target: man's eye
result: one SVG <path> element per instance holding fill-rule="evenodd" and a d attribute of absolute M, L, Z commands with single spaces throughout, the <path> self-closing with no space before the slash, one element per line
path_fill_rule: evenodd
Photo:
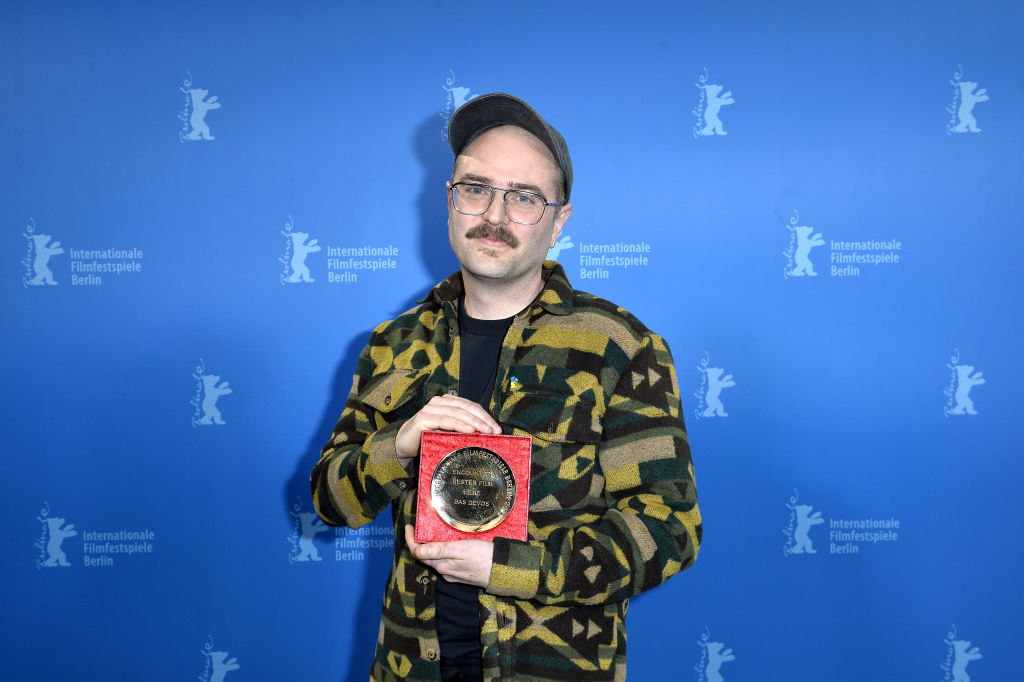
<path fill-rule="evenodd" d="M 538 196 L 532 194 L 518 193 L 513 194 L 513 201 L 523 206 L 532 206 L 537 205 L 541 202 Z"/>
<path fill-rule="evenodd" d="M 474 197 L 480 197 L 484 196 L 489 192 L 486 188 L 478 186 L 470 185 L 464 185 L 463 188 L 467 195 Z"/>

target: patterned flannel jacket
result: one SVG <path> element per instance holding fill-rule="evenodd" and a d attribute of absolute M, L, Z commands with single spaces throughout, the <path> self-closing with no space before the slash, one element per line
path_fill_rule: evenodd
<path fill-rule="evenodd" d="M 600 298 L 572 289 L 560 265 L 549 260 L 544 266 L 545 286 L 537 299 L 514 320 L 502 346 L 490 411 L 508 434 L 533 437 L 528 542 L 495 539 L 491 580 L 480 596 L 480 623 L 485 680 L 611 681 L 625 678 L 625 618 L 629 597 L 656 586 L 694 562 L 703 531 L 674 367 L 666 343 L 624 310 Z M 359 359 L 347 404 L 310 477 L 316 511 L 327 524 L 361 527 L 390 505 L 394 516 L 396 544 L 371 676 L 372 681 L 440 679 L 434 591 L 438 574 L 413 558 L 402 540 L 405 523 L 415 524 L 416 464 L 406 469 L 397 461 L 394 442 L 399 426 L 435 395 L 458 390 L 460 350 L 456 308 L 463 286 L 460 272 L 437 285 L 421 305 L 376 328 Z"/>

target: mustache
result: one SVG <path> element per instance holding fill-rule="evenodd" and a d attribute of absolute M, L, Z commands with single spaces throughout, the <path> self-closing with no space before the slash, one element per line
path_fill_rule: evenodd
<path fill-rule="evenodd" d="M 503 225 L 496 226 L 484 223 L 470 229 L 465 236 L 468 239 L 483 238 L 488 238 L 500 240 L 513 248 L 518 248 L 520 241 L 509 228 Z"/>

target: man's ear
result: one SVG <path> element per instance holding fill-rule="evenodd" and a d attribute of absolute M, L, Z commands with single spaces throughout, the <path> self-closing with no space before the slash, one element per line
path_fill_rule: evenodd
<path fill-rule="evenodd" d="M 554 246 L 565 224 L 569 218 L 572 212 L 572 204 L 565 204 L 559 208 L 559 213 L 553 223 L 551 242 L 549 248 Z"/>

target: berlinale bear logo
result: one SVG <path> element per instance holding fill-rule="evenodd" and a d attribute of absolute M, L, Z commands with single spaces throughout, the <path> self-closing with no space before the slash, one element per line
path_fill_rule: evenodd
<path fill-rule="evenodd" d="M 975 366 L 960 363 L 960 352 L 956 348 L 954 353 L 946 365 L 951 371 L 949 382 L 944 392 L 947 397 L 947 401 L 944 411 L 945 416 L 956 415 L 974 415 L 978 414 L 970 394 L 972 388 L 978 385 L 985 384 L 986 380 L 981 371 L 975 372 Z"/>
<path fill-rule="evenodd" d="M 33 265 L 36 274 L 30 283 L 33 285 L 40 285 L 44 284 L 55 285 L 58 283 L 53 279 L 53 274 L 48 265 L 49 260 L 51 256 L 64 253 L 59 241 L 48 243 L 51 238 L 50 236 L 39 234 L 32 237 L 34 242 L 35 254 Z"/>
<path fill-rule="evenodd" d="M 277 260 L 284 265 L 280 278 L 281 285 L 291 283 L 311 283 L 315 281 L 312 276 L 306 261 L 308 254 L 322 251 L 317 239 L 309 239 L 309 233 L 294 230 L 294 219 L 290 215 L 281 233 L 285 238 L 285 246 L 283 254 Z"/>
<path fill-rule="evenodd" d="M 199 89 L 193 89 L 189 91 L 191 98 L 192 110 L 190 118 L 192 130 L 186 139 L 193 140 L 201 139 L 210 141 L 214 139 L 205 120 L 207 112 L 212 109 L 217 109 L 222 106 L 217 100 L 217 96 L 213 96 L 209 100 L 205 100 L 209 90 Z"/>
<path fill-rule="evenodd" d="M 222 106 L 217 96 L 207 97 L 209 90 L 192 87 L 192 78 L 189 72 L 179 90 L 185 94 L 185 101 L 183 109 L 178 115 L 183 124 L 179 134 L 180 142 L 191 141 L 211 141 L 215 139 L 211 133 L 209 126 L 206 121 L 206 115 L 211 110 L 218 109 Z"/>
<path fill-rule="evenodd" d="M 318 252 L 322 250 L 318 243 L 318 239 L 313 239 L 307 243 L 310 234 L 302 232 L 293 232 L 288 235 L 291 239 L 292 254 L 290 259 L 291 275 L 287 278 L 287 282 L 310 282 L 314 281 L 305 262 L 306 256 L 310 253 Z"/>
<path fill-rule="evenodd" d="M 52 237 L 48 235 L 34 233 L 36 228 L 34 221 L 30 219 L 30 223 L 23 234 L 27 241 L 27 255 L 21 262 L 26 268 L 22 283 L 26 287 L 31 286 L 54 285 L 58 284 L 48 263 L 53 256 L 65 253 L 59 241 L 50 241 Z"/>
<path fill-rule="evenodd" d="M 950 119 L 946 126 L 947 134 L 972 132 L 977 133 L 981 132 L 974 114 L 974 108 L 977 103 L 989 101 L 985 88 L 977 90 L 978 82 L 962 80 L 963 74 L 963 69 L 959 64 L 953 78 L 949 82 L 953 87 L 953 95 L 952 102 L 946 109 L 951 115 Z"/>
<path fill-rule="evenodd" d="M 697 644 L 703 649 L 699 663 L 694 667 L 698 673 L 697 682 L 725 682 L 720 670 L 724 663 L 734 661 L 736 657 L 731 648 L 725 648 L 724 642 L 710 641 L 710 630 L 705 626 L 705 630 Z"/>
<path fill-rule="evenodd" d="M 730 92 L 726 92 L 720 96 L 719 95 L 723 89 L 723 85 L 711 84 L 706 84 L 705 89 L 707 96 L 707 105 L 704 111 L 703 116 L 705 123 L 704 127 L 700 132 L 701 135 L 725 135 L 729 134 L 724 130 L 723 124 L 718 114 L 722 106 L 734 103 L 735 101 L 732 97 Z"/>
<path fill-rule="evenodd" d="M 220 377 L 215 375 L 204 375 L 200 377 L 203 383 L 204 394 L 203 398 L 202 407 L 203 415 L 199 423 L 202 424 L 209 424 L 213 423 L 222 425 L 226 423 L 223 419 L 216 403 L 220 396 L 232 393 L 227 381 L 220 383 Z"/>
<path fill-rule="evenodd" d="M 698 367 L 701 377 L 698 389 L 694 395 L 699 400 L 694 414 L 698 419 L 706 417 L 728 417 L 721 399 L 721 393 L 725 388 L 734 387 L 736 383 L 731 374 L 726 374 L 723 368 L 710 366 L 710 354 L 706 351 Z"/>
<path fill-rule="evenodd" d="M 789 244 L 783 254 L 787 259 L 787 264 L 783 274 L 787 277 L 818 276 L 810 259 L 810 253 L 813 248 L 826 244 L 822 234 L 814 232 L 815 228 L 804 225 L 797 225 L 800 221 L 798 212 L 794 209 L 794 214 L 788 221 L 787 228 L 790 232 Z"/>
<path fill-rule="evenodd" d="M 812 512 L 814 506 L 806 504 L 798 504 L 799 496 L 795 489 L 786 506 L 790 511 L 790 519 L 783 532 L 787 539 L 784 548 L 784 554 L 817 554 L 810 536 L 810 530 L 814 526 L 826 523 L 820 511 Z"/>
<path fill-rule="evenodd" d="M 721 107 L 735 103 L 731 91 L 721 92 L 725 88 L 721 85 L 708 83 L 708 74 L 706 66 L 702 74 L 694 85 L 701 91 L 698 103 L 691 113 L 697 118 L 697 122 L 693 129 L 694 138 L 701 136 L 728 135 L 719 116 Z"/>
<path fill-rule="evenodd" d="M 192 419 L 192 425 L 222 425 L 226 424 L 217 405 L 219 397 L 233 393 L 228 381 L 220 382 L 221 377 L 217 375 L 207 374 L 204 360 L 200 359 L 200 363 L 191 374 L 197 383 L 191 403 L 195 409 Z"/>
<path fill-rule="evenodd" d="M 290 563 L 311 561 L 318 562 L 322 560 L 314 541 L 316 535 L 327 531 L 330 529 L 320 521 L 318 515 L 312 512 L 303 511 L 301 500 L 297 500 L 290 511 L 293 518 L 293 525 L 294 529 L 289 538 L 292 548 L 289 558 Z"/>
<path fill-rule="evenodd" d="M 737 385 L 730 374 L 723 375 L 724 369 L 716 367 L 709 367 L 704 370 L 708 378 L 708 386 L 705 398 L 707 406 L 702 415 L 708 417 L 716 416 L 725 417 L 729 415 L 724 411 L 724 406 L 720 398 L 721 391 L 725 388 Z"/>
<path fill-rule="evenodd" d="M 228 658 L 229 654 L 225 651 L 217 651 L 213 650 L 212 635 L 208 640 L 201 652 L 207 659 L 202 674 L 197 677 L 202 682 L 224 682 L 227 673 L 240 669 L 240 666 L 235 657 Z"/>
<path fill-rule="evenodd" d="M 947 652 L 946 659 L 940 667 L 944 672 L 942 682 L 970 682 L 970 677 L 966 670 L 969 662 L 983 658 L 978 646 L 971 647 L 971 641 L 957 639 L 957 628 L 954 624 L 944 640 L 947 646 Z"/>
<path fill-rule="evenodd" d="M 51 517 L 46 519 L 48 526 L 48 534 L 49 536 L 46 549 L 49 556 L 47 560 L 43 565 L 49 567 L 58 566 L 69 566 L 66 555 L 61 547 L 64 539 L 68 537 L 78 536 L 72 523 L 64 527 L 65 519 L 58 517 Z"/>
<path fill-rule="evenodd" d="M 958 84 L 960 89 L 960 103 L 958 110 L 959 124 L 954 128 L 954 132 L 981 132 L 977 126 L 977 122 L 973 114 L 973 110 L 976 103 L 988 101 L 989 99 L 984 88 L 976 92 L 974 91 L 978 84 L 974 82 L 967 81 L 963 81 Z"/>
<path fill-rule="evenodd" d="M 969 682 L 970 678 L 967 674 L 966 669 L 970 661 L 982 658 L 979 647 L 971 647 L 971 642 L 964 640 L 958 640 L 954 642 L 955 658 L 953 668 L 953 682 Z"/>
<path fill-rule="evenodd" d="M 956 405 L 950 414 L 967 414 L 974 415 L 978 414 L 974 408 L 974 404 L 969 395 L 971 388 L 977 385 L 987 383 L 980 372 L 974 373 L 974 367 L 969 365 L 962 364 L 955 367 L 957 374 L 957 388 L 955 394 Z"/>
<path fill-rule="evenodd" d="M 41 535 L 39 540 L 35 543 L 40 552 L 36 562 L 37 568 L 48 567 L 67 567 L 71 565 L 67 558 L 62 546 L 64 539 L 79 535 L 72 524 L 65 525 L 65 518 L 50 516 L 50 509 L 48 503 L 44 502 L 44 505 L 37 519 L 41 524 Z"/>
<path fill-rule="evenodd" d="M 824 523 L 820 510 L 811 514 L 813 507 L 810 505 L 796 505 L 795 508 L 797 525 L 794 536 L 794 545 L 789 549 L 790 553 L 816 553 L 809 536 L 809 531 L 812 526 Z"/>

